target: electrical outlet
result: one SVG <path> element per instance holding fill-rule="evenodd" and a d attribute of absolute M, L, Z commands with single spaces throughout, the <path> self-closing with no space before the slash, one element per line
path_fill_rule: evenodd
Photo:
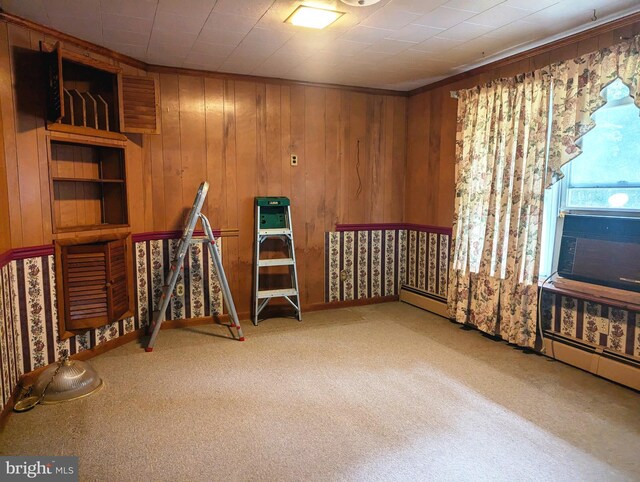
<path fill-rule="evenodd" d="M 346 270 L 342 270 L 340 273 L 340 277 L 341 281 L 345 282 L 347 278 L 347 274 Z"/>
<path fill-rule="evenodd" d="M 175 288 L 177 297 L 181 297 L 184 296 L 184 286 L 181 282 L 180 284 L 177 284 Z"/>
<path fill-rule="evenodd" d="M 298 164 L 298 159 L 297 155 L 293 154 L 291 154 L 290 158 L 291 166 L 297 166 Z"/>

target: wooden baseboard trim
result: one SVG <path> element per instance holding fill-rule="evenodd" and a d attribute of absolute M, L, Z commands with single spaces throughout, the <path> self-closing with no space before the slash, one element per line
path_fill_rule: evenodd
<path fill-rule="evenodd" d="M 434 313 L 440 316 L 447 318 L 449 317 L 447 305 L 445 302 L 433 299 L 405 289 L 401 289 L 400 294 L 400 301 L 407 303 L 420 308 Z"/>
<path fill-rule="evenodd" d="M 306 311 L 320 311 L 334 309 L 353 307 L 392 302 L 399 301 L 399 295 L 391 295 L 385 296 L 368 298 L 353 300 L 339 301 L 310 304 L 302 307 L 303 313 Z"/>

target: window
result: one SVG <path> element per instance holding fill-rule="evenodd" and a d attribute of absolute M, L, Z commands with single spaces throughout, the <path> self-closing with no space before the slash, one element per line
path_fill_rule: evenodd
<path fill-rule="evenodd" d="M 582 154 L 567 164 L 565 185 L 563 191 L 562 208 L 573 211 L 578 210 L 605 211 L 613 210 L 624 211 L 640 211 L 640 112 L 629 95 L 629 89 L 618 79 L 605 88 L 601 95 L 607 100 L 606 104 L 594 113 L 592 117 L 595 122 L 595 127 L 583 137 L 581 142 Z"/>
<path fill-rule="evenodd" d="M 561 212 L 618 216 L 640 216 L 640 110 L 636 107 L 627 87 L 618 79 L 604 89 L 601 94 L 607 102 L 591 116 L 595 122 L 595 127 L 583 136 L 579 144 L 582 150 L 581 154 L 563 167 L 564 178 L 545 191 L 545 201 L 540 266 L 540 276 L 545 277 L 551 274 L 554 249 L 559 249 L 556 233 L 556 222 Z"/>

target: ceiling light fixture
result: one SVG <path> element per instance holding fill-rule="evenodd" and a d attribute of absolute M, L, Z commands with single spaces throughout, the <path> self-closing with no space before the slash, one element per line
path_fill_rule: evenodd
<path fill-rule="evenodd" d="M 318 29 L 323 29 L 334 22 L 345 13 L 331 10 L 300 5 L 285 21 L 297 26 Z"/>

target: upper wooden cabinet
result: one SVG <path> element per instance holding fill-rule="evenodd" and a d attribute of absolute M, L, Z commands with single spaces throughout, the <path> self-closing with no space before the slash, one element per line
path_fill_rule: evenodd
<path fill-rule="evenodd" d="M 63 48 L 59 43 L 53 45 L 42 42 L 41 49 L 45 54 L 49 77 L 47 116 L 47 128 L 51 130 L 126 140 L 124 133 L 139 133 L 156 134 L 160 132 L 158 92 L 156 78 L 123 75 L 119 67 Z"/>

